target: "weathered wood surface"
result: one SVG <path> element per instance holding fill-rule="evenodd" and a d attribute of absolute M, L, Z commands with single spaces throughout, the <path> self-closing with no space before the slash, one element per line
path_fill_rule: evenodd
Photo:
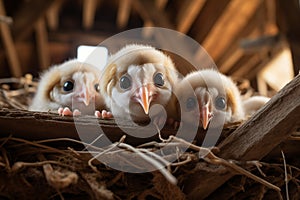
<path fill-rule="evenodd" d="M 26 110 L 22 110 L 2 108 L 0 111 L 0 138 L 9 136 L 26 139 L 31 141 L 34 140 L 40 140 L 58 138 L 69 138 L 79 140 L 89 143 L 94 141 L 99 135 L 104 134 L 111 143 L 119 141 L 122 136 L 126 134 L 126 138 L 125 142 L 134 146 L 154 141 L 161 142 L 156 127 L 152 124 L 135 124 L 131 122 L 119 120 L 117 123 L 114 119 L 106 120 L 97 119 L 92 116 L 68 117 L 62 117 L 55 113 L 41 112 L 31 112 Z M 172 126 L 166 126 L 160 131 L 161 137 L 167 139 L 169 135 L 180 135 L 184 138 L 184 131 L 188 132 L 187 137 L 190 138 L 190 133 L 196 129 L 182 128 L 179 134 L 178 129 L 175 130 Z M 207 132 L 200 127 L 192 138 L 197 145 L 201 145 Z M 239 123 L 228 125 L 219 136 L 218 142 L 221 141 L 235 130 Z M 103 145 L 108 145 L 107 143 L 103 143 Z M 99 139 L 100 142 L 104 140 Z M 101 146 L 102 144 L 97 143 Z"/>
<path fill-rule="evenodd" d="M 219 156 L 225 159 L 246 160 L 260 160 L 276 147 L 279 144 L 288 138 L 292 132 L 300 126 L 300 76 L 299 74 L 276 95 L 261 109 L 249 119 L 249 120 L 239 127 L 219 145 L 220 151 Z M 233 176 L 234 174 L 229 171 L 223 174 L 210 173 L 206 172 L 204 173 L 200 172 L 193 174 L 186 179 L 185 189 L 185 193 L 189 194 L 189 199 L 196 199 L 208 197 L 213 192 Z"/>

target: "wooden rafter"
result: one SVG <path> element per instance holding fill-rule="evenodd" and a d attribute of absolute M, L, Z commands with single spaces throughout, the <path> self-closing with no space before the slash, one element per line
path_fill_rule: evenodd
<path fill-rule="evenodd" d="M 64 1 L 65 0 L 55 0 L 55 1 L 51 7 L 49 9 L 46 14 L 47 15 L 47 19 L 48 25 L 51 30 L 57 30 L 59 23 L 59 13 L 62 5 Z"/>
<path fill-rule="evenodd" d="M 9 64 L 11 69 L 11 72 L 14 77 L 20 77 L 22 76 L 22 72 L 19 60 L 15 46 L 11 32 L 10 27 L 4 22 L 0 22 L 0 30 L 2 39 L 8 59 Z M 5 8 L 3 2 L 3 0 L 0 0 L 0 15 L 2 16 L 6 16 L 6 13 Z"/>
<path fill-rule="evenodd" d="M 300 53 L 300 28 L 299 24 L 300 16 L 300 4 L 298 0 L 285 1 L 283 0 L 276 0 L 277 4 L 276 9 L 277 13 L 276 18 L 277 16 L 277 23 L 279 27 L 280 31 L 287 39 L 291 49 L 293 62 L 294 72 L 295 76 L 300 70 L 300 59 L 299 61 Z"/>
<path fill-rule="evenodd" d="M 46 0 L 42 1 L 38 0 L 33 0 L 29 1 L 23 1 L 22 6 L 20 6 L 20 9 L 13 18 L 14 18 L 14 23 L 12 29 L 14 37 L 16 40 L 20 40 L 28 36 L 34 28 L 35 24 L 36 21 L 45 15 L 45 13 L 51 6 L 54 1 L 52 0 Z"/>
<path fill-rule="evenodd" d="M 183 33 L 187 33 L 191 27 L 197 16 L 201 10 L 206 0 L 193 0 L 191 1 L 184 1 L 182 7 L 179 12 L 177 16 L 177 29 L 178 31 Z"/>
<path fill-rule="evenodd" d="M 217 0 L 210 0 L 205 2 L 205 4 L 193 26 L 191 30 L 192 35 L 195 35 L 195 40 L 199 42 L 200 43 L 202 43 L 205 38 L 206 37 L 207 37 L 210 31 L 213 27 L 214 25 L 226 9 L 228 5 L 231 0 L 221 0 L 223 1 Z"/>
<path fill-rule="evenodd" d="M 163 10 L 167 4 L 168 2 L 168 0 L 156 0 L 155 3 L 156 7 L 160 10 Z"/>
<path fill-rule="evenodd" d="M 251 18 L 248 23 L 247 26 L 239 31 L 239 35 L 231 44 L 216 62 L 219 69 L 222 73 L 227 73 L 234 64 L 244 55 L 244 51 L 240 46 L 240 41 L 244 38 L 251 38 L 256 37 L 262 34 L 262 32 L 259 25 L 263 23 L 262 19 L 264 10 L 260 7 Z"/>
<path fill-rule="evenodd" d="M 131 0 L 120 0 L 119 3 L 118 13 L 117 20 L 117 25 L 119 28 L 123 28 L 127 25 L 130 14 L 131 8 Z"/>
<path fill-rule="evenodd" d="M 40 18 L 36 23 L 35 27 L 36 31 L 36 37 L 38 53 L 40 66 L 43 70 L 48 68 L 50 65 L 50 58 L 48 40 L 48 34 L 46 26 L 46 23 L 44 18 Z"/>
<path fill-rule="evenodd" d="M 247 1 L 232 0 L 224 13 L 221 17 L 216 23 L 206 38 L 203 42 L 203 46 L 208 52 L 214 60 L 217 60 L 221 55 L 224 50 L 230 45 L 232 41 L 234 41 L 238 34 L 239 30 L 247 25 L 248 21 L 255 12 L 257 8 L 261 3 L 262 1 L 259 0 Z M 236 19 L 234 23 L 232 23 L 232 19 Z"/>
<path fill-rule="evenodd" d="M 94 20 L 97 6 L 98 2 L 97 0 L 84 0 L 83 3 L 83 11 L 82 16 L 83 14 L 83 19 L 82 24 L 85 29 L 91 29 L 94 23 Z"/>

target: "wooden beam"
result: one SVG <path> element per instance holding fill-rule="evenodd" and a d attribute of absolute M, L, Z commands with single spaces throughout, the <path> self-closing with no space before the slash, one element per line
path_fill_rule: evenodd
<path fill-rule="evenodd" d="M 12 29 L 13 34 L 15 39 L 17 40 L 21 40 L 28 36 L 34 28 L 35 24 L 35 23 L 39 18 L 44 16 L 46 12 L 51 6 L 54 1 L 52 0 L 46 0 L 42 1 L 38 0 L 32 0 L 30 1 L 21 1 L 23 2 L 20 6 L 20 10 L 13 16 L 14 22 Z"/>
<path fill-rule="evenodd" d="M 239 65 L 234 65 L 236 66 L 232 69 L 236 69 L 232 73 L 233 76 L 246 78 L 250 80 L 254 79 L 259 71 L 263 69 L 268 63 L 282 51 L 284 47 L 284 43 L 281 42 L 274 46 L 270 49 L 264 49 L 257 53 L 252 56 L 251 59 L 245 61 Z"/>
<path fill-rule="evenodd" d="M 260 160 L 270 152 L 278 145 L 289 137 L 300 125 L 300 120 L 296 120 L 300 118 L 300 101 L 297 100 L 300 95 L 300 74 L 280 91 L 261 109 L 248 120 L 238 128 L 219 145 L 220 151 L 218 156 L 219 156 L 225 159 L 231 159 L 243 161 L 256 160 Z M 193 173 L 187 177 L 184 186 L 185 193 L 188 194 L 188 199 L 203 199 L 207 197 L 219 187 L 231 178 L 234 174 L 228 171 L 221 174 L 206 171 L 205 173 L 201 172 Z"/>
<path fill-rule="evenodd" d="M 83 28 L 87 29 L 91 29 L 94 23 L 95 14 L 97 6 L 97 0 L 84 0 L 83 3 L 83 20 L 82 22 Z"/>
<path fill-rule="evenodd" d="M 0 29 L 2 41 L 4 45 L 5 51 L 7 55 L 8 61 L 9 63 L 12 76 L 17 77 L 21 77 L 22 75 L 22 71 L 17 53 L 13 39 L 10 28 L 7 23 L 1 22 L 0 23 Z M 5 16 L 6 16 L 6 13 L 5 8 L 3 2 L 3 0 L 0 0 L 0 15 Z"/>
<path fill-rule="evenodd" d="M 132 1 L 133 6 L 136 11 L 138 12 L 145 22 L 151 22 L 152 25 L 156 27 L 167 28 L 172 30 L 176 30 L 175 26 L 170 21 L 165 12 L 158 10 L 155 6 L 153 2 L 154 1 L 150 1 L 134 0 L 136 1 Z M 160 46 L 165 48 L 172 49 L 174 53 L 177 53 L 181 55 L 181 56 L 185 56 L 184 60 L 185 59 L 189 60 L 191 62 L 198 63 L 199 64 L 193 67 L 198 68 L 200 68 L 200 62 L 197 62 L 197 60 L 193 60 L 193 55 L 195 50 L 188 44 L 186 44 L 184 39 L 183 36 L 181 41 L 179 35 L 178 36 L 178 41 L 174 42 L 174 38 L 161 32 L 157 31 L 155 35 L 155 38 L 157 42 L 159 42 Z M 211 61 L 211 60 L 207 58 L 207 56 L 201 61 L 209 63 L 209 65 L 214 65 Z"/>
<path fill-rule="evenodd" d="M 247 2 L 238 0 L 232 0 L 221 17 L 216 23 L 203 42 L 203 46 L 214 60 L 217 60 L 228 46 L 232 44 L 230 43 L 235 40 L 240 29 L 246 27 L 249 20 L 261 3 L 262 1 L 258 0 L 248 1 Z M 232 19 L 235 19 L 234 23 L 232 23 Z"/>
<path fill-rule="evenodd" d="M 293 62 L 294 69 L 294 73 L 295 75 L 299 73 L 300 69 L 300 58 L 299 60 L 300 54 L 300 28 L 299 24 L 300 18 L 300 4 L 298 0 L 285 1 L 283 0 L 276 0 L 277 22 L 281 33 L 285 35 L 289 43 L 291 49 Z"/>
<path fill-rule="evenodd" d="M 249 21 L 246 27 L 240 30 L 239 37 L 237 37 L 220 57 L 216 62 L 219 67 L 219 70 L 223 73 L 227 73 L 233 66 L 243 55 L 244 54 L 243 49 L 240 48 L 240 40 L 244 38 L 251 38 L 256 37 L 261 34 L 262 34 L 261 28 L 258 24 L 262 23 L 263 13 L 264 12 L 263 7 L 259 7 L 258 9 Z"/>
<path fill-rule="evenodd" d="M 135 10 L 137 11 L 144 21 L 152 21 L 152 23 L 156 26 L 160 27 L 173 29 L 175 28 L 174 26 L 169 20 L 167 16 L 164 12 L 157 9 L 154 3 L 155 2 L 150 1 L 136 0 L 131 2 Z"/>
<path fill-rule="evenodd" d="M 191 27 L 197 16 L 201 10 L 206 0 L 193 0 L 191 1 L 184 1 L 183 0 L 182 5 L 177 16 L 177 29 L 178 31 L 183 33 L 187 33 Z"/>
<path fill-rule="evenodd" d="M 168 2 L 168 0 L 156 0 L 155 3 L 156 7 L 160 10 L 164 10 L 164 9 L 166 6 Z"/>
<path fill-rule="evenodd" d="M 195 40 L 201 43 L 205 40 L 203 39 L 206 38 L 217 21 L 226 9 L 228 5 L 231 0 L 221 0 L 223 1 L 217 0 L 208 0 L 210 1 L 206 1 L 206 2 L 193 26 L 190 31 L 192 36 L 194 35 Z"/>
<path fill-rule="evenodd" d="M 35 27 L 36 31 L 36 39 L 38 52 L 40 67 L 43 70 L 47 69 L 50 65 L 50 58 L 48 40 L 48 35 L 46 27 L 45 19 L 44 18 L 40 18 L 36 23 Z"/>
<path fill-rule="evenodd" d="M 127 26 L 129 17 L 130 16 L 131 6 L 131 0 L 120 0 L 119 3 L 118 13 L 117 18 L 117 24 L 118 28 L 125 28 L 123 27 Z"/>
<path fill-rule="evenodd" d="M 61 7 L 64 2 L 64 0 L 55 0 L 55 1 L 49 9 L 46 14 L 47 18 L 48 25 L 50 30 L 57 30 L 59 23 L 59 14 Z"/>

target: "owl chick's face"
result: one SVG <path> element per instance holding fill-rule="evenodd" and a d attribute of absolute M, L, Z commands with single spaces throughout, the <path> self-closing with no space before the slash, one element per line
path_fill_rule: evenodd
<path fill-rule="evenodd" d="M 181 106 L 182 120 L 183 121 L 190 124 L 196 124 L 201 126 L 206 130 L 210 122 L 213 127 L 220 124 L 224 125 L 224 119 L 225 121 L 231 118 L 231 110 L 228 106 L 226 95 L 221 93 L 215 88 L 197 87 L 193 93 L 185 96 L 181 98 L 182 100 Z"/>
<path fill-rule="evenodd" d="M 112 98 L 115 102 L 117 104 L 125 109 L 133 116 L 141 118 L 147 118 L 152 105 L 159 104 L 165 106 L 170 98 L 172 88 L 171 84 L 168 80 L 166 70 L 162 64 L 158 64 L 148 63 L 150 64 L 136 65 L 130 65 L 126 71 L 118 75 L 116 83 L 112 90 Z"/>
<path fill-rule="evenodd" d="M 96 102 L 103 102 L 102 98 L 99 92 L 99 79 L 97 78 L 95 73 L 84 71 L 79 71 L 73 73 L 68 76 L 66 75 L 62 76 L 62 79 L 55 85 L 53 89 L 50 93 L 50 98 L 62 106 L 66 106 L 75 108 L 79 109 L 83 112 L 89 106 L 93 107 L 97 107 Z"/>
<path fill-rule="evenodd" d="M 202 70 L 190 73 L 176 86 L 176 92 L 181 112 L 181 120 L 187 123 L 202 126 L 205 130 L 210 124 L 210 127 L 217 127 L 222 126 L 226 123 L 241 119 L 243 112 L 240 102 L 240 96 L 237 88 L 230 78 L 227 77 L 214 70 L 208 69 L 206 70 Z"/>

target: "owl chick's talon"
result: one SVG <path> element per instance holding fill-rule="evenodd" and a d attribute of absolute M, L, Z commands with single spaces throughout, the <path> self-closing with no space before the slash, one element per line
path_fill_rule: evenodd
<path fill-rule="evenodd" d="M 73 112 L 73 116 L 80 116 L 81 114 L 81 112 L 77 109 L 76 108 Z"/>
<path fill-rule="evenodd" d="M 96 118 L 103 119 L 109 119 L 113 117 L 112 113 L 108 111 L 104 110 L 101 111 L 101 112 L 98 110 L 96 110 L 94 115 L 95 115 Z"/>
<path fill-rule="evenodd" d="M 63 108 L 60 114 L 62 116 L 73 116 L 73 112 L 67 107 L 66 107 L 64 108 Z"/>

